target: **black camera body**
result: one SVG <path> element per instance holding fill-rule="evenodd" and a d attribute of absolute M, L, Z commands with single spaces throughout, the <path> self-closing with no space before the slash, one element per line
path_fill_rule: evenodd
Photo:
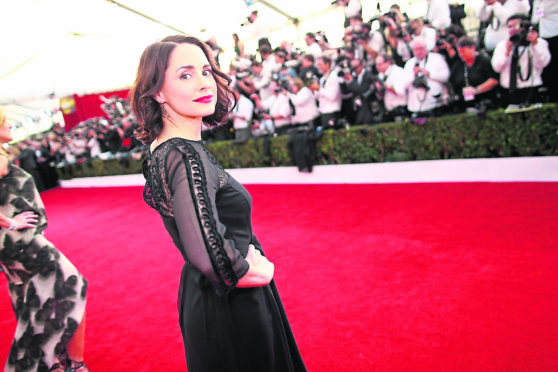
<path fill-rule="evenodd" d="M 411 28 L 410 27 L 404 28 L 398 21 L 397 17 L 397 13 L 393 11 L 389 11 L 382 16 L 385 18 L 390 18 L 395 23 L 396 27 L 395 33 L 394 34 L 396 38 L 404 39 L 406 36 L 413 33 Z M 383 29 L 388 28 L 389 24 L 390 23 L 383 19 L 380 23 L 380 28 Z"/>
<path fill-rule="evenodd" d="M 427 78 L 421 73 L 419 73 L 415 78 L 412 83 L 413 87 L 417 88 L 425 88 L 423 89 L 428 90 L 430 89 L 429 87 Z"/>
<path fill-rule="evenodd" d="M 393 11 L 391 11 L 386 13 L 382 16 L 392 19 L 396 24 L 398 24 L 397 19 L 397 13 Z M 384 20 L 382 20 L 380 24 L 381 28 L 385 28 L 388 26 L 388 22 Z"/>
<path fill-rule="evenodd" d="M 438 47 L 442 47 L 446 42 L 452 46 L 455 46 L 457 42 L 457 38 L 456 35 L 452 34 L 447 34 L 443 35 L 439 35 L 439 39 L 436 42 L 436 46 Z"/>
<path fill-rule="evenodd" d="M 379 77 L 376 73 L 373 77 L 371 85 L 371 90 L 378 95 L 382 95 L 384 94 L 386 89 L 384 80 Z"/>
<path fill-rule="evenodd" d="M 343 77 L 352 73 L 352 71 L 350 65 L 350 60 L 348 57 L 344 56 L 340 56 L 337 60 L 338 73 L 337 74 L 338 77 Z"/>
<path fill-rule="evenodd" d="M 283 77 L 282 75 L 278 73 L 274 73 L 273 75 L 272 73 L 272 80 L 276 82 L 277 86 L 274 90 L 275 93 L 278 93 L 284 90 L 290 91 L 290 84 L 287 78 Z"/>
<path fill-rule="evenodd" d="M 527 20 L 521 20 L 519 24 L 516 27 L 521 30 L 520 31 L 510 37 L 509 40 L 517 46 L 527 46 L 531 43 L 527 40 L 527 36 L 529 32 L 535 28 L 531 22 Z"/>

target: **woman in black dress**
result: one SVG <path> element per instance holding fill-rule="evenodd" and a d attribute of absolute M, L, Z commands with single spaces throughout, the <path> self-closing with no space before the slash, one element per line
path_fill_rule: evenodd
<path fill-rule="evenodd" d="M 188 372 L 231 372 L 238 371 L 271 372 L 306 371 L 273 280 L 274 266 L 265 257 L 258 241 L 252 232 L 251 217 L 251 198 L 247 191 L 223 169 L 203 145 L 201 138 L 202 125 L 215 126 L 224 120 L 232 108 L 232 92 L 228 86 L 230 79 L 219 70 L 206 45 L 194 37 L 178 35 L 168 37 L 147 47 L 141 58 L 135 84 L 132 90 L 132 106 L 139 123 L 137 135 L 149 149 L 143 170 L 146 181 L 144 200 L 159 212 L 166 228 L 185 260 L 179 291 L 179 321 L 183 336 Z"/>
<path fill-rule="evenodd" d="M 5 367 L 4 372 L 33 371 L 41 372 L 54 371 L 89 371 L 83 360 L 83 349 L 85 325 L 86 290 L 87 285 L 86 281 L 71 262 L 44 237 L 43 232 L 47 226 L 44 206 L 31 175 L 9 161 L 7 154 L 0 148 L 0 267 L 8 279 L 9 291 L 17 322 L 14 338 Z M 0 143 L 12 142 L 11 127 L 6 121 L 3 113 L 0 109 Z"/>

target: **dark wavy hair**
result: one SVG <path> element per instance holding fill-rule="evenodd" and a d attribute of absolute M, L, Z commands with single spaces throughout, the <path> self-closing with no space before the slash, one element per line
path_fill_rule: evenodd
<path fill-rule="evenodd" d="M 161 105 L 153 98 L 161 89 L 164 82 L 165 72 L 168 66 L 171 54 L 177 45 L 186 43 L 196 45 L 201 48 L 212 68 L 212 72 L 217 84 L 217 100 L 214 113 L 203 118 L 204 123 L 209 127 L 217 126 L 223 122 L 236 104 L 236 99 L 230 87 L 231 80 L 229 76 L 220 70 L 207 45 L 196 37 L 183 35 L 173 35 L 165 38 L 148 46 L 144 51 L 140 59 L 135 82 L 130 92 L 130 99 L 133 111 L 138 121 L 138 127 L 135 132 L 135 136 L 147 146 L 159 136 L 163 128 Z"/>

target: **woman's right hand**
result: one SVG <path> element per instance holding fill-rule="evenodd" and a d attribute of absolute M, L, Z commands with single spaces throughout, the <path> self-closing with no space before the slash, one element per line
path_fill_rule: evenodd
<path fill-rule="evenodd" d="M 269 261 L 266 257 L 261 255 L 259 251 L 255 249 L 254 245 L 250 244 L 245 260 L 249 263 L 249 269 L 247 273 L 239 279 L 237 287 L 256 287 L 268 285 L 273 278 L 274 270 L 274 264 Z"/>

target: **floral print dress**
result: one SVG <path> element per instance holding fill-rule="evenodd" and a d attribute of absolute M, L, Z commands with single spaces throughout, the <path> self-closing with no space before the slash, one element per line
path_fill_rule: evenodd
<path fill-rule="evenodd" d="M 17 320 L 16 330 L 4 371 L 48 371 L 55 362 L 67 358 L 67 345 L 83 318 L 86 304 L 86 281 L 70 261 L 42 235 L 47 225 L 44 206 L 31 176 L 20 168 L 10 163 L 8 174 L 0 179 L 0 211 L 9 218 L 26 211 L 32 211 L 39 216 L 36 227 L 13 231 L 0 227 L 0 267 L 7 277 L 10 297 Z"/>

